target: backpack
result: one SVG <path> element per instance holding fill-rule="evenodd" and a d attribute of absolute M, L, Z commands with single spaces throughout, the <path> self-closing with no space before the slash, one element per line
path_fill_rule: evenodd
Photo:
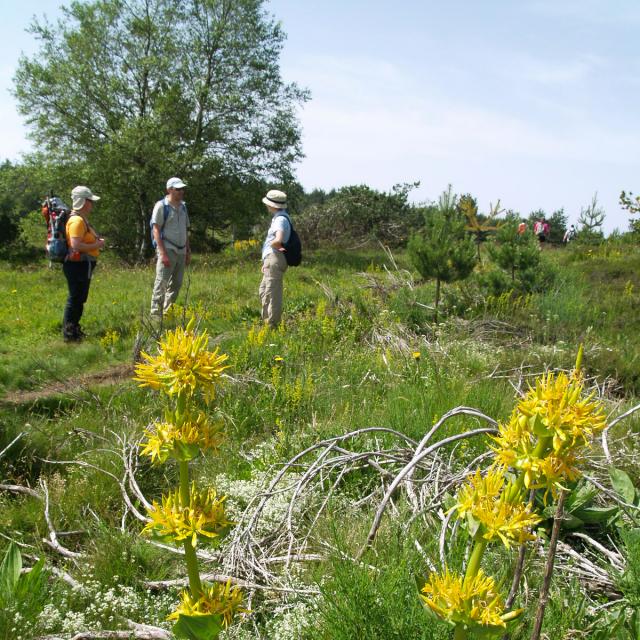
<path fill-rule="evenodd" d="M 47 224 L 47 233 L 46 252 L 48 259 L 52 262 L 64 262 L 68 253 L 68 249 L 66 235 L 66 224 L 70 216 L 71 212 L 70 208 L 58 197 L 51 195 L 45 199 L 42 205 L 42 212 Z"/>
<path fill-rule="evenodd" d="M 160 234 L 161 238 L 164 238 L 164 234 L 163 229 L 169 216 L 170 212 L 170 206 L 163 200 L 159 201 L 163 203 L 163 222 Z M 153 213 L 150 219 L 150 233 L 151 245 L 153 249 L 157 249 L 157 244 L 154 237 L 153 230 L 154 225 L 153 220 Z M 182 201 L 181 207 L 187 213 L 186 204 Z M 181 249 L 185 247 L 177 247 Z"/>
<path fill-rule="evenodd" d="M 289 238 L 286 243 L 282 243 L 285 250 L 284 254 L 286 261 L 289 266 L 300 266 L 302 259 L 302 249 L 300 237 L 295 230 L 289 216 L 281 216 L 286 217 L 290 225 L 290 233 Z"/>

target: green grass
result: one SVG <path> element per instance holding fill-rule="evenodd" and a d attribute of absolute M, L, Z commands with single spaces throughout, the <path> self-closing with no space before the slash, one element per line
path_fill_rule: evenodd
<path fill-rule="evenodd" d="M 405 285 L 406 277 L 389 277 L 383 266 L 394 269 L 383 253 L 317 253 L 305 257 L 304 267 L 289 270 L 285 280 L 285 324 L 282 330 L 261 333 L 257 292 L 260 276 L 258 260 L 235 260 L 232 255 L 197 256 L 179 302 L 197 317 L 223 352 L 229 354 L 230 379 L 216 399 L 229 436 L 220 455 L 203 456 L 195 466 L 195 477 L 214 484 L 217 476 L 249 481 L 259 472 L 273 473 L 280 463 L 319 440 L 367 426 L 389 426 L 417 440 L 445 413 L 460 404 L 477 408 L 496 419 L 507 419 L 513 407 L 519 372 L 541 372 L 547 367 L 571 368 L 581 341 L 585 344 L 585 366 L 590 376 L 611 380 L 609 406 L 617 413 L 637 403 L 640 390 L 640 250 L 629 246 L 623 252 L 576 249 L 544 252 L 545 269 L 554 275 L 547 290 L 491 296 L 477 278 L 452 288 L 439 326 L 432 324 L 433 283 Z M 63 565 L 98 594 L 119 585 L 133 591 L 129 615 L 157 622 L 174 594 L 148 595 L 143 581 L 180 576 L 180 562 L 139 539 L 140 524 L 128 516 L 121 532 L 123 508 L 119 487 L 113 478 L 96 467 L 122 478 L 121 441 L 135 441 L 164 408 L 157 395 L 138 388 L 128 376 L 103 383 L 92 375 L 131 362 L 136 336 L 141 336 L 144 347 L 153 351 L 155 338 L 145 318 L 154 277 L 152 266 L 125 269 L 107 255 L 97 270 L 82 324 L 91 337 L 81 345 L 64 344 L 59 331 L 67 284 L 59 268 L 49 270 L 44 261 L 23 266 L 0 264 L 0 296 L 11 303 L 0 308 L 0 452 L 19 434 L 24 434 L 0 460 L 3 481 L 37 487 L 40 479 L 47 481 L 52 499 L 51 516 L 59 531 L 73 531 L 63 544 L 86 555 L 81 566 Z M 435 527 L 402 529 L 402 518 L 385 520 L 378 543 L 363 565 L 348 560 L 365 537 L 373 514 L 365 507 L 350 518 L 347 537 L 329 516 L 318 522 L 318 529 L 343 553 L 302 570 L 302 578 L 319 586 L 324 596 L 317 602 L 299 601 L 301 617 L 315 621 L 311 627 L 299 621 L 299 638 L 450 638 L 449 629 L 429 617 L 418 600 L 418 587 L 428 569 L 413 543 L 416 539 L 431 557 L 437 557 Z M 0 527 L 7 536 L 33 546 L 55 564 L 62 560 L 40 543 L 48 534 L 41 503 L 32 497 L 0 493 Z M 572 595 L 578 584 L 556 583 L 544 630 L 559 638 L 592 625 L 583 600 Z M 292 610 L 274 609 L 273 601 L 256 596 L 254 619 L 266 637 L 281 638 L 294 622 Z M 142 459 L 135 475 L 145 495 L 154 499 L 177 480 L 175 465 L 153 466 Z M 81 612 L 88 602 L 58 582 L 48 601 L 62 611 Z M 374 471 L 364 468 L 344 481 L 344 497 L 357 498 L 377 480 Z M 485 439 L 446 449 L 462 464 L 486 449 Z M 443 435 L 478 426 L 472 418 L 460 417 L 446 424 Z M 102 628 L 113 628 L 109 610 L 95 610 L 87 620 Z M 516 626 L 512 638 L 528 638 L 532 618 L 529 614 Z M 61 622 L 38 627 L 40 634 L 61 632 Z M 616 428 L 639 432 L 637 418 Z M 46 391 L 54 382 L 67 388 L 55 395 Z M 506 570 L 503 556 L 495 557 L 495 571 Z M 32 605 L 31 620 L 37 620 L 42 601 Z M 92 466 L 53 463 L 79 459 Z M 537 566 L 530 584 L 539 585 L 540 570 Z M 399 255 L 397 264 L 406 269 L 406 257 Z M 181 321 L 181 308 L 168 326 Z M 380 446 L 392 443 L 381 436 Z"/>

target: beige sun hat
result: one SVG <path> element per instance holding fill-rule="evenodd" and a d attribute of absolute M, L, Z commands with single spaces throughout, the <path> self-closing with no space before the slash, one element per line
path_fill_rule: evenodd
<path fill-rule="evenodd" d="M 93 193 L 88 187 L 84 186 L 77 186 L 71 191 L 72 205 L 72 209 L 76 211 L 82 209 L 86 201 L 86 200 L 97 201 L 101 198 Z"/>
<path fill-rule="evenodd" d="M 284 192 L 277 190 L 270 190 L 262 200 L 263 203 L 268 206 L 280 209 L 286 209 L 287 205 L 287 196 Z"/>

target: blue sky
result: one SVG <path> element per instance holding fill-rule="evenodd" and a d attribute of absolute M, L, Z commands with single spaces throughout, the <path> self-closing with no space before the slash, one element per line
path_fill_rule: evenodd
<path fill-rule="evenodd" d="M 628 215 L 617 204 L 621 189 L 640 192 L 640 50 L 637 36 L 640 26 L 640 3 L 635 0 L 602 0 L 436 1 L 326 0 L 322 2 L 271 0 L 266 7 L 280 20 L 288 37 L 281 60 L 283 78 L 311 89 L 312 99 L 300 110 L 305 157 L 296 171 L 306 190 L 364 183 L 386 191 L 398 182 L 422 182 L 413 195 L 415 201 L 433 200 L 450 182 L 457 193 L 474 193 L 483 211 L 500 198 L 502 206 L 527 214 L 538 207 L 550 212 L 562 206 L 573 222 L 595 193 L 606 212 L 605 229 L 627 228 Z M 33 14 L 58 15 L 59 0 L 23 0 L 4 9 L 4 53 L 0 67 L 0 85 L 6 97 L 20 49 L 32 54 L 34 45 L 23 31 Z M 29 148 L 24 129 L 10 96 L 0 102 L 0 116 L 6 124 L 2 156 L 14 159 Z"/>

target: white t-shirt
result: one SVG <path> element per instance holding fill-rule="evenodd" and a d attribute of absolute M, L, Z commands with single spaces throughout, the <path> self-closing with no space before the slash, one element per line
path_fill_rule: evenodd
<path fill-rule="evenodd" d="M 274 214 L 264 243 L 262 249 L 262 261 L 275 250 L 271 247 L 271 244 L 275 239 L 277 231 L 283 231 L 283 238 L 282 242 L 285 243 L 289 240 L 291 229 L 291 225 L 287 211 L 283 209 Z"/>

